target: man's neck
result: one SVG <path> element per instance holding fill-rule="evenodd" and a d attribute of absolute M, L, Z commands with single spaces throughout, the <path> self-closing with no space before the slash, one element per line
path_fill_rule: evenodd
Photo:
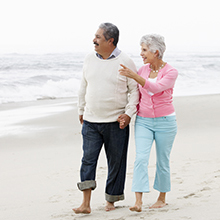
<path fill-rule="evenodd" d="M 105 57 L 105 59 L 111 59 L 116 57 L 120 55 L 121 52 L 116 46 L 113 51 L 112 51 L 110 55 L 109 56 L 109 52 Z M 103 57 L 99 54 L 97 53 L 96 55 L 101 59 L 103 59 Z"/>
<path fill-rule="evenodd" d="M 110 53 L 106 53 L 101 55 L 104 60 L 109 58 L 110 54 L 111 56 L 111 51 Z"/>
<path fill-rule="evenodd" d="M 107 52 L 106 52 L 102 54 L 99 55 L 104 59 L 108 59 L 112 53 L 115 49 L 117 47 L 113 47 L 112 49 Z"/>

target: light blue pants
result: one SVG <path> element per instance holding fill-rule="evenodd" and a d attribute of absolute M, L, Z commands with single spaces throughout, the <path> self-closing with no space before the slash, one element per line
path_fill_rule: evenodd
<path fill-rule="evenodd" d="M 177 132 L 176 116 L 170 116 L 154 118 L 146 118 L 138 116 L 137 115 L 135 123 L 135 135 L 136 153 L 136 157 L 134 165 L 133 181 L 132 186 L 132 192 L 149 192 L 149 188 L 148 167 L 150 153 L 152 146 L 154 140 L 155 140 L 156 152 L 157 159 L 156 162 L 156 174 L 154 184 L 154 188 L 160 192 L 169 192 L 171 188 L 170 177 L 170 164 L 169 162 L 171 149 Z"/>

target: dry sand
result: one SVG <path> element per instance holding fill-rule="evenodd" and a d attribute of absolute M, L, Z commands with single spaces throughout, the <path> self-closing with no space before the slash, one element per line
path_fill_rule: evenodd
<path fill-rule="evenodd" d="M 171 168 L 172 190 L 167 195 L 168 205 L 162 209 L 152 210 L 148 207 L 155 202 L 158 194 L 152 187 L 154 179 L 155 167 L 155 148 L 152 149 L 149 170 L 151 192 L 144 195 L 143 211 L 139 213 L 130 212 L 128 208 L 134 204 L 134 195 L 131 191 L 132 176 L 135 151 L 133 131 L 134 127 L 134 117 L 131 123 L 131 132 L 128 159 L 125 200 L 116 203 L 116 210 L 109 212 L 105 212 L 104 188 L 107 170 L 105 156 L 103 150 L 100 156 L 97 172 L 97 189 L 93 191 L 91 204 L 92 213 L 88 215 L 77 215 L 72 211 L 72 207 L 78 207 L 82 200 L 82 193 L 77 189 L 76 184 L 79 180 L 79 171 L 82 153 L 81 144 L 81 126 L 78 121 L 78 117 L 75 99 L 42 100 L 35 102 L 4 104 L 0 105 L 0 120 L 1 124 L 0 133 L 0 220 L 48 220 L 52 219 L 59 220 L 88 219 L 88 220 L 103 219 L 109 220 L 146 219 L 156 220 L 160 219 L 167 220 L 195 219 L 202 220 L 220 220 L 219 202 L 220 192 L 220 120 L 219 112 L 220 108 L 220 95 L 205 95 L 207 96 L 175 97 L 174 102 L 177 116 L 178 132 L 171 155 Z"/>

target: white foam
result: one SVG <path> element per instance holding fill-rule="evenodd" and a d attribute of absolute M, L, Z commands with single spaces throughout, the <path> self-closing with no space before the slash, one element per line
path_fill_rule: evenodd
<path fill-rule="evenodd" d="M 69 97 L 77 96 L 80 84 L 80 80 L 82 72 L 84 57 L 83 55 L 73 54 L 60 54 L 38 55 L 11 55 L 1 57 L 2 65 L 0 68 L 0 104 L 2 103 L 28 101 L 48 98 L 49 99 Z M 174 92 L 174 96 L 184 95 L 213 94 L 220 93 L 220 71 L 220 53 L 195 54 L 189 53 L 171 53 L 169 54 L 165 54 L 164 61 L 167 62 L 177 69 L 179 73 L 176 83 Z M 142 58 L 138 55 L 131 55 L 131 57 L 135 63 L 138 69 L 143 65 Z"/>

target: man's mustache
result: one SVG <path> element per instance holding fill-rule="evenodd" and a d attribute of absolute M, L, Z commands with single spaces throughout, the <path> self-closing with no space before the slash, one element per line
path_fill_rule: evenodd
<path fill-rule="evenodd" d="M 100 45 L 96 42 L 93 43 L 98 46 Z"/>

